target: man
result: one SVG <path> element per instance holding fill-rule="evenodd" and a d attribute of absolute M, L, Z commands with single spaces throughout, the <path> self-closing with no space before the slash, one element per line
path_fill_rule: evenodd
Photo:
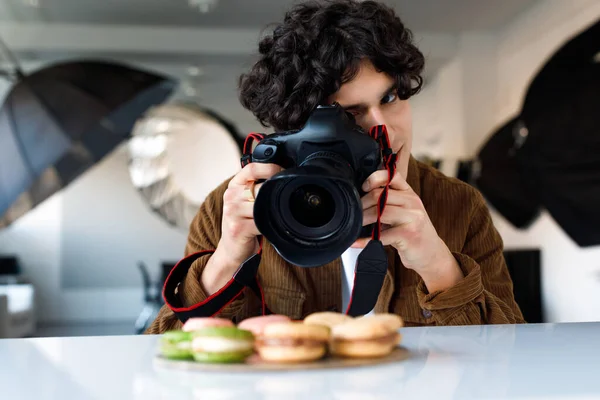
<path fill-rule="evenodd" d="M 388 269 L 374 312 L 391 312 L 401 315 L 407 325 L 447 325 L 525 322 L 512 294 L 512 283 L 503 259 L 501 239 L 494 227 L 482 196 L 472 187 L 443 175 L 411 158 L 412 128 L 409 98 L 418 92 L 422 84 L 423 54 L 412 44 L 412 35 L 390 8 L 373 1 L 332 0 L 299 4 L 287 13 L 283 22 L 259 44 L 260 59 L 240 80 L 240 101 L 265 125 L 280 131 L 301 128 L 317 105 L 336 102 L 355 116 L 357 123 L 367 130 L 374 125 L 387 125 L 392 149 L 398 154 L 397 167 L 381 220 L 385 227 L 381 237 L 388 256 Z M 180 327 L 181 322 L 173 311 L 191 310 L 201 306 L 208 297 L 222 290 L 243 261 L 258 251 L 257 229 L 253 219 L 253 198 L 261 185 L 248 185 L 253 181 L 269 178 L 282 169 L 276 165 L 251 163 L 213 192 L 201 207 L 190 228 L 185 256 L 208 250 L 215 250 L 196 259 L 172 295 L 178 298 L 183 307 L 164 306 L 148 333 L 157 333 Z M 264 246 L 258 276 L 267 304 L 271 311 L 298 319 L 317 311 L 344 311 L 349 299 L 352 272 L 358 250 L 366 245 L 366 239 L 359 239 L 340 259 L 318 268 L 302 268 L 286 263 L 267 242 Z M 217 314 L 237 322 L 260 313 L 262 304 L 252 291 L 247 290 Z M 388 176 L 386 171 L 376 171 L 362 186 L 367 193 L 362 199 L 364 225 L 376 222 L 376 202 Z"/>

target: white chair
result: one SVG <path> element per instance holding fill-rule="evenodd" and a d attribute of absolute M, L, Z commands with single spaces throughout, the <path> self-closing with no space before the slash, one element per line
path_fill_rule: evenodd
<path fill-rule="evenodd" d="M 7 285 L 0 285 L 0 338 L 13 338 L 26 337 L 32 335 L 35 331 L 36 327 L 35 306 L 35 287 L 31 284 L 9 284 Z"/>

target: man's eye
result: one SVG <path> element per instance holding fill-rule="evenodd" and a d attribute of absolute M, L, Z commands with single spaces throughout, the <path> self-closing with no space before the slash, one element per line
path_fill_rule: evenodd
<path fill-rule="evenodd" d="M 397 98 L 397 97 L 396 93 L 389 93 L 383 98 L 381 102 L 382 104 L 386 104 L 394 102 Z"/>

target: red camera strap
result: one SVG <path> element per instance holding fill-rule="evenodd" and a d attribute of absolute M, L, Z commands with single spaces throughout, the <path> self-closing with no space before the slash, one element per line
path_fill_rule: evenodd
<path fill-rule="evenodd" d="M 241 164 L 242 168 L 249 164 L 251 162 L 252 152 L 252 145 L 254 141 L 260 142 L 265 136 L 264 134 L 256 133 L 250 133 L 246 138 L 244 143 L 243 150 L 243 154 L 241 160 Z"/>
<path fill-rule="evenodd" d="M 381 224 L 380 219 L 385 207 L 389 189 L 389 185 L 395 174 L 397 155 L 392 152 L 386 127 L 381 124 L 370 129 L 369 135 L 379 143 L 383 153 L 383 161 L 388 174 L 388 182 L 381 194 L 377 205 L 378 217 L 372 233 L 371 239 L 358 257 L 356 264 L 353 290 L 348 307 L 345 313 L 352 316 L 365 315 L 375 307 L 387 270 L 387 255 L 380 240 L 381 230 Z M 177 263 L 166 279 L 163 290 L 163 297 L 167 305 L 182 323 L 193 317 L 207 317 L 214 316 L 240 296 L 246 287 L 250 288 L 261 300 L 261 311 L 263 315 L 273 314 L 265 303 L 264 295 L 258 279 L 258 268 L 260 264 L 262 252 L 262 236 L 258 236 L 260 247 L 258 252 L 243 262 L 229 282 L 221 289 L 203 301 L 185 308 L 176 292 L 177 288 L 184 279 L 195 260 L 207 254 L 212 254 L 214 250 L 204 251 L 189 255 Z M 253 142 L 263 140 L 264 134 L 250 133 L 246 139 L 241 160 L 242 167 L 251 162 Z"/>

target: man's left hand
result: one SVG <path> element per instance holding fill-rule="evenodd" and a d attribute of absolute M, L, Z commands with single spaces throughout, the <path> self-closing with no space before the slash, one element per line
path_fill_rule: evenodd
<path fill-rule="evenodd" d="M 430 293 L 439 290 L 443 290 L 452 286 L 462 279 L 463 275 L 456 260 L 444 242 L 438 235 L 428 215 L 420 198 L 400 174 L 396 174 L 390 184 L 386 205 L 380 219 L 382 226 L 382 231 L 380 239 L 384 246 L 391 245 L 397 250 L 403 263 L 406 268 L 412 269 L 422 277 Z M 385 185 L 388 179 L 388 172 L 383 169 L 372 174 L 364 183 L 362 188 L 367 194 L 362 198 L 363 214 L 363 226 L 377 222 L 377 203 Z M 365 247 L 370 238 L 360 238 L 351 247 Z"/>

